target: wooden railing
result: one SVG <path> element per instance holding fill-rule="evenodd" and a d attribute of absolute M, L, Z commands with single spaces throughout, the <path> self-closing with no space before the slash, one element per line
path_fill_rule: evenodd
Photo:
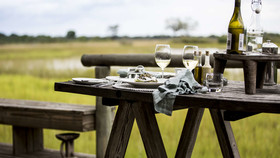
<path fill-rule="evenodd" d="M 88 67 L 93 66 L 133 66 L 142 65 L 146 67 L 158 67 L 155 62 L 154 58 L 154 54 L 96 54 L 94 55 L 90 54 L 86 54 L 82 56 L 81 61 L 83 65 Z M 174 54 L 176 55 L 172 55 L 171 61 L 168 67 L 183 67 L 181 56 L 180 54 Z M 228 60 L 227 63 L 226 68 L 242 68 L 242 63 L 239 61 Z M 214 58 L 212 54 L 211 53 L 210 59 L 210 63 L 213 68 L 214 62 Z M 277 68 L 280 68 L 280 62 L 276 62 Z M 202 63 L 204 63 L 204 58 L 205 56 L 203 54 L 202 59 Z"/>
<path fill-rule="evenodd" d="M 93 55 L 89 54 L 86 54 L 82 56 L 81 61 L 83 65 L 88 67 L 91 66 L 133 66 L 142 65 L 146 67 L 158 67 L 155 62 L 154 55 L 155 54 L 97 54 Z M 183 67 L 181 55 L 177 54 L 173 55 L 172 56 L 171 61 L 168 67 Z M 238 61 L 228 61 L 227 66 L 227 68 L 242 68 L 242 63 Z M 212 54 L 210 57 L 210 63 L 213 67 L 214 63 L 214 59 Z M 202 57 L 202 63 L 204 63 L 204 54 Z"/>

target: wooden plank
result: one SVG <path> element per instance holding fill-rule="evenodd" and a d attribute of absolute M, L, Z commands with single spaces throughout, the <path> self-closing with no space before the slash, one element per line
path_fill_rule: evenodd
<path fill-rule="evenodd" d="M 234 81 L 229 81 L 228 85 L 224 87 L 222 93 L 209 93 L 205 94 L 185 95 L 177 95 L 174 105 L 174 110 L 184 109 L 189 107 L 212 108 L 228 110 L 234 111 L 255 112 L 280 113 L 280 85 L 270 86 L 266 86 L 262 89 L 256 89 L 257 93 L 253 95 L 245 95 L 244 82 Z M 101 87 L 99 88 L 92 86 L 77 84 L 70 82 L 56 82 L 56 90 L 61 91 L 75 93 L 91 95 L 102 96 L 109 98 L 121 100 L 131 100 L 143 102 L 148 102 L 152 103 L 153 101 L 152 92 L 138 92 L 127 90 L 122 90 L 110 87 Z M 185 101 L 188 100 L 188 102 Z"/>
<path fill-rule="evenodd" d="M 17 155 L 27 153 L 31 153 L 36 151 L 40 151 L 44 149 L 43 142 L 43 130 L 39 128 L 29 128 L 13 126 L 13 154 Z"/>
<path fill-rule="evenodd" d="M 194 147 L 197 136 L 197 135 L 202 117 L 204 112 L 204 108 L 189 108 L 188 111 L 185 121 L 184 125 L 180 139 L 175 158 L 190 158 Z"/>
<path fill-rule="evenodd" d="M 85 54 L 81 57 L 81 61 L 84 66 L 134 66 L 143 65 L 146 67 L 158 67 L 156 63 L 155 64 L 154 55 L 152 54 L 129 54 L 125 53 L 127 54 Z M 171 61 L 168 67 L 185 67 L 182 63 L 181 55 L 177 54 L 173 54 L 171 57 Z M 228 60 L 226 67 L 229 68 L 242 68 L 242 64 L 240 61 L 230 60 L 229 62 Z M 213 68 L 214 66 L 214 58 L 212 54 L 210 56 L 210 64 Z M 203 54 L 202 59 L 203 64 L 206 56 L 204 55 Z M 191 58 L 191 54 L 188 54 L 189 58 Z"/>
<path fill-rule="evenodd" d="M 223 114 L 221 111 L 222 110 L 214 109 L 209 109 L 211 114 L 212 120 L 214 124 L 216 132 L 222 152 L 224 158 L 240 158 L 239 152 L 237 147 L 232 129 L 229 121 L 224 121 Z"/>
<path fill-rule="evenodd" d="M 107 107 L 102 104 L 102 97 L 96 97 L 96 140 L 97 146 L 96 144 L 97 157 L 99 158 L 103 158 L 105 155 L 106 150 L 108 141 L 109 139 L 110 133 L 112 126 L 114 118 L 115 111 L 115 107 Z M 99 66 L 95 68 L 95 74 L 96 78 L 104 78 L 110 74 L 110 67 L 104 66 Z"/>
<path fill-rule="evenodd" d="M 153 104 L 142 102 L 143 103 L 138 102 L 132 104 L 132 109 L 134 114 L 136 118 L 136 120 L 144 145 L 147 157 L 150 158 L 159 158 L 157 157 L 163 158 L 167 158 L 167 156 L 158 126 L 155 115 L 154 108 Z"/>
<path fill-rule="evenodd" d="M 0 123 L 4 124 L 8 124 L 16 126 L 28 127 L 35 128 L 44 128 L 57 129 L 77 131 L 89 131 L 95 129 L 95 120 L 94 122 L 95 114 L 95 106 L 86 106 L 66 104 L 54 103 L 34 101 L 5 99 L 0 99 Z"/>
<path fill-rule="evenodd" d="M 245 118 L 258 114 L 260 113 L 241 112 L 231 111 L 224 111 L 224 120 L 227 121 L 235 121 Z"/>
<path fill-rule="evenodd" d="M 44 149 L 44 150 L 31 153 L 27 154 L 13 155 L 12 148 L 13 148 L 12 145 L 3 143 L 0 143 L 0 157 L 3 158 L 61 158 L 60 151 L 56 150 L 48 149 Z M 96 156 L 95 155 L 80 153 L 75 153 L 75 156 L 79 158 L 96 158 Z"/>
<path fill-rule="evenodd" d="M 119 106 L 117 111 L 113 125 L 108 144 L 106 151 L 105 158 L 117 158 L 124 157 L 131 132 L 134 121 L 135 116 L 133 114 L 130 103 L 122 101 Z"/>
<path fill-rule="evenodd" d="M 246 60 L 249 61 L 247 60 L 254 61 L 252 60 L 257 61 L 280 61 L 280 55 L 276 54 L 278 55 L 273 54 L 269 55 L 264 54 L 258 55 L 241 55 L 231 54 L 215 53 L 214 56 L 216 58 L 224 60 L 244 60 L 242 61 Z"/>

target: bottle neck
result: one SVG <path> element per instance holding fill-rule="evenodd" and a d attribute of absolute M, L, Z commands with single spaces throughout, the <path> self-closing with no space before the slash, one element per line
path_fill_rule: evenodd
<path fill-rule="evenodd" d="M 241 2 L 241 0 L 235 0 L 234 14 L 235 13 L 240 14 Z"/>
<path fill-rule="evenodd" d="M 211 66 L 210 65 L 210 59 L 208 55 L 205 55 L 205 62 L 204 66 L 207 67 Z"/>
<path fill-rule="evenodd" d="M 235 0 L 235 10 L 236 8 L 240 9 L 241 5 L 241 0 Z"/>
<path fill-rule="evenodd" d="M 197 66 L 202 66 L 201 61 L 201 56 L 197 56 L 198 63 Z"/>
<path fill-rule="evenodd" d="M 248 28 L 248 32 L 262 33 L 263 31 L 260 20 L 261 4 L 258 4 L 260 5 L 256 8 L 255 7 L 254 9 L 252 5 L 252 10 L 251 22 Z"/>

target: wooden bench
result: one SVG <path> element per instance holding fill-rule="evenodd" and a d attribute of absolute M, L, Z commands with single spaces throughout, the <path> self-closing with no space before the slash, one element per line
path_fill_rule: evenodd
<path fill-rule="evenodd" d="M 44 151 L 43 138 L 43 128 L 64 130 L 77 131 L 81 132 L 95 130 L 95 117 L 96 111 L 95 106 L 90 106 L 69 104 L 55 103 L 36 101 L 19 100 L 5 99 L 0 99 L 0 124 L 12 125 L 13 133 L 13 145 L 12 147 L 13 155 L 17 155 L 36 152 L 40 151 Z"/>

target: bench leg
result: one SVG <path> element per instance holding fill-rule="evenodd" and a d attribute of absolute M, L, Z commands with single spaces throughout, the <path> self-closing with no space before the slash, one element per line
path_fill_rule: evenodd
<path fill-rule="evenodd" d="M 233 132 L 229 121 L 224 121 L 224 119 L 222 111 L 217 109 L 209 109 L 211 114 L 212 119 L 215 127 L 216 132 L 222 152 L 224 158 L 240 158 L 239 152 L 237 147 Z"/>
<path fill-rule="evenodd" d="M 13 154 L 16 155 L 26 153 L 31 153 L 36 151 L 40 151 L 44 149 L 43 144 L 43 129 L 39 128 L 29 128 L 23 127 L 13 126 Z"/>
<path fill-rule="evenodd" d="M 188 111 L 185 121 L 183 129 L 175 157 L 178 158 L 190 158 L 194 147 L 197 136 L 197 135 L 202 117 L 204 112 L 204 108 L 189 108 Z"/>

